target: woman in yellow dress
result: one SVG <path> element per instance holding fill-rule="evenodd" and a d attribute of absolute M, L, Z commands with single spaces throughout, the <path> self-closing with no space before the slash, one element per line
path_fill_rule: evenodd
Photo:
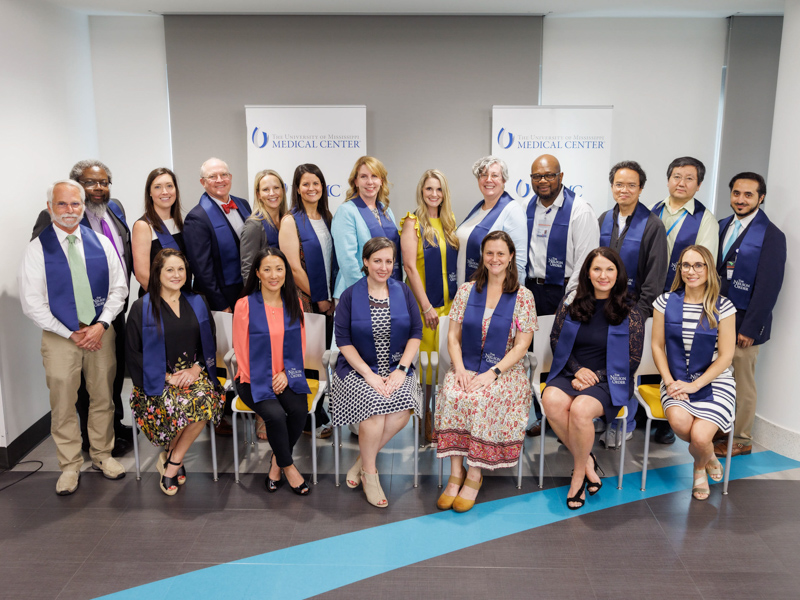
<path fill-rule="evenodd" d="M 439 317 L 448 315 L 457 287 L 456 277 L 458 242 L 455 232 L 456 224 L 451 205 L 451 196 L 445 175 L 439 170 L 429 169 L 422 175 L 417 187 L 416 197 L 417 207 L 414 213 L 409 212 L 400 222 L 402 259 L 408 285 L 414 294 L 420 309 L 424 326 L 420 352 L 438 351 L 439 340 L 438 329 Z M 429 443 L 433 439 L 431 406 L 427 406 L 425 417 L 425 438 Z M 431 379 L 429 374 L 426 391 L 426 398 L 430 398 Z"/>

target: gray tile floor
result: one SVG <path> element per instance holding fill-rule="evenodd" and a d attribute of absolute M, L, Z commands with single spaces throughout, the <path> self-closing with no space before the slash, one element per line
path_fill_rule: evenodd
<path fill-rule="evenodd" d="M 109 481 L 91 470 L 87 455 L 78 492 L 63 498 L 53 493 L 58 472 L 52 440 L 48 438 L 25 459 L 43 461 L 43 469 L 0 493 L 0 596 L 5 600 L 21 598 L 64 600 L 95 597 L 205 567 L 361 529 L 436 512 L 438 466 L 433 448 L 420 451 L 420 488 L 413 488 L 413 432 L 410 425 L 380 454 L 378 468 L 391 505 L 384 511 L 368 506 L 361 490 L 334 487 L 332 440 L 319 440 L 319 483 L 308 498 L 298 498 L 285 489 L 269 495 L 263 489 L 269 443 L 258 443 L 247 453 L 240 439 L 241 484 L 234 483 L 232 438 L 217 438 L 219 482 L 211 481 L 210 439 L 203 433 L 186 458 L 189 481 L 174 498 L 160 493 L 154 461 L 158 451 L 141 436 L 142 481 L 135 480 L 133 452 L 120 459 L 130 474 L 121 481 Z M 796 470 L 731 482 L 729 496 L 723 498 L 715 486 L 707 503 L 692 501 L 688 490 L 597 512 L 457 551 L 328 592 L 322 597 L 355 599 L 434 598 L 721 598 L 733 595 L 752 598 L 799 598 L 800 570 L 800 471 Z M 538 437 L 525 439 L 523 490 L 515 489 L 515 469 L 491 474 L 480 493 L 479 502 L 537 491 Z M 571 462 L 568 454 L 550 434 L 546 437 L 545 487 L 567 485 Z M 685 443 L 669 446 L 651 445 L 650 469 L 689 461 Z M 628 445 L 625 472 L 640 472 L 644 432 L 637 430 Z M 294 453 L 301 472 L 310 474 L 311 439 L 304 435 Z M 344 430 L 341 471 L 348 469 L 357 454 L 357 439 Z M 617 473 L 618 452 L 596 448 L 598 459 L 610 478 Z M 24 464 L 0 476 L 0 488 L 16 480 L 33 466 Z"/>

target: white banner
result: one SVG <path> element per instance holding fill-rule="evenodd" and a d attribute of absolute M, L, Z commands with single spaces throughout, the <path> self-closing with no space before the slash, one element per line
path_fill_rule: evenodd
<path fill-rule="evenodd" d="M 314 163 L 321 169 L 327 183 L 330 209 L 332 213 L 344 200 L 348 188 L 347 179 L 356 160 L 367 153 L 366 144 L 366 106 L 245 106 L 247 133 L 248 175 L 251 203 L 254 202 L 252 186 L 256 173 L 264 169 L 273 169 L 281 175 L 287 185 L 287 197 L 291 206 L 291 188 L 293 175 L 297 166 L 304 163 Z"/>
<path fill-rule="evenodd" d="M 508 163 L 510 178 L 506 186 L 507 191 L 525 206 L 533 196 L 530 177 L 532 163 L 540 155 L 549 154 L 558 158 L 564 176 L 563 184 L 592 205 L 597 217 L 611 206 L 610 186 L 608 180 L 611 159 L 610 148 L 612 125 L 612 107 L 494 106 L 492 126 L 492 154 L 501 158 Z"/>

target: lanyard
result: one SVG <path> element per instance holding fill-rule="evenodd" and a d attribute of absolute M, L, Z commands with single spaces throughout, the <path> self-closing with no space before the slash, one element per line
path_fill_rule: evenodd
<path fill-rule="evenodd" d="M 684 212 L 680 218 L 667 230 L 667 234 L 665 235 L 669 236 L 669 235 L 674 228 L 687 216 L 688 212 L 684 208 Z M 662 206 L 659 216 L 660 220 L 663 216 L 664 208 L 666 207 Z"/>

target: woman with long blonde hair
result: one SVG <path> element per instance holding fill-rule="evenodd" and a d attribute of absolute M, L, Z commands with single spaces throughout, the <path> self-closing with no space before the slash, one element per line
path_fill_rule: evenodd
<path fill-rule="evenodd" d="M 245 222 L 242 230 L 240 239 L 241 269 L 243 280 L 246 281 L 250 273 L 253 259 L 259 251 L 269 246 L 279 247 L 279 233 L 281 220 L 287 212 L 286 189 L 284 181 L 276 171 L 269 169 L 258 171 L 254 179 L 253 202 L 253 212 Z"/>
<path fill-rule="evenodd" d="M 445 175 L 437 169 L 429 169 L 424 172 L 418 183 L 416 194 L 417 207 L 414 213 L 410 212 L 400 221 L 401 233 L 401 247 L 406 280 L 418 303 L 424 326 L 420 352 L 438 351 L 439 342 L 438 327 L 440 317 L 448 315 L 457 289 L 456 271 L 457 265 L 458 241 L 455 231 L 456 224 L 451 205 L 450 191 Z M 424 430 L 426 441 L 432 441 L 432 414 L 429 406 L 425 415 Z M 430 397 L 430 389 L 425 397 Z M 429 378 L 427 385 L 432 385 Z"/>
<path fill-rule="evenodd" d="M 719 295 L 720 283 L 711 253 L 704 246 L 692 245 L 684 249 L 678 261 L 676 275 L 669 292 L 663 294 L 654 301 L 652 340 L 653 359 L 662 377 L 661 400 L 667 418 L 676 435 L 689 444 L 689 451 L 694 459 L 694 479 L 692 495 L 697 500 L 706 500 L 710 492 L 708 476 L 715 482 L 723 479 L 722 465 L 714 455 L 712 440 L 717 431 L 730 432 L 735 411 L 736 383 L 730 368 L 736 344 L 735 316 L 736 310 L 731 301 Z"/>

